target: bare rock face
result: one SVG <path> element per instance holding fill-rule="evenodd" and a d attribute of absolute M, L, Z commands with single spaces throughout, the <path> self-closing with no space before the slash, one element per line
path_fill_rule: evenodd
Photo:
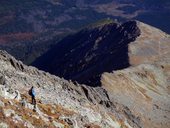
<path fill-rule="evenodd" d="M 103 73 L 101 80 L 103 89 L 104 88 L 107 90 L 110 97 L 111 101 L 115 101 L 126 106 L 132 111 L 133 115 L 135 115 L 139 118 L 141 122 L 144 127 L 162 128 L 166 128 L 170 126 L 170 119 L 169 121 L 170 113 L 170 81 L 169 83 L 170 77 L 170 63 L 168 62 L 157 62 L 159 63 L 151 64 L 142 64 L 138 66 L 134 67 L 132 67 L 122 70 L 116 71 L 112 73 Z"/>
<path fill-rule="evenodd" d="M 40 127 L 44 128 L 49 127 L 67 127 L 82 128 L 87 126 L 106 127 L 110 128 L 117 127 L 115 128 L 126 127 L 132 127 L 138 128 L 142 127 L 140 121 L 131 111 L 121 104 L 115 102 L 111 102 L 106 90 L 100 87 L 93 88 L 85 85 L 81 85 L 77 83 L 69 82 L 61 78 L 51 75 L 48 73 L 39 70 L 33 67 L 26 66 L 20 62 L 4 51 L 0 51 L 0 72 L 5 78 L 5 84 L 0 84 L 0 98 L 1 104 L 0 111 L 4 112 L 0 114 L 0 118 L 7 126 L 12 127 L 11 125 L 18 127 Z M 35 106 L 31 104 L 31 98 L 28 94 L 28 90 L 32 87 L 30 86 L 34 86 L 36 91 L 36 95 L 37 105 Z M 131 118 L 127 118 L 127 114 L 130 115 Z M 4 119 L 3 117 L 7 117 Z"/>

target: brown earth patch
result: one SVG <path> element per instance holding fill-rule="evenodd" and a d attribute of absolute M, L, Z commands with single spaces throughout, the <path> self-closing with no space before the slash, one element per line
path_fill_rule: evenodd
<path fill-rule="evenodd" d="M 15 41 L 24 41 L 33 39 L 35 37 L 35 33 L 11 33 L 13 34 L 4 35 L 0 35 L 0 44 L 4 45 L 10 43 L 14 42 Z"/>

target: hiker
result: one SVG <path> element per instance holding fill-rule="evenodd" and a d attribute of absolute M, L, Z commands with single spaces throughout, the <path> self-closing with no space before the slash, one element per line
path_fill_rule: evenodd
<path fill-rule="evenodd" d="M 32 104 L 35 105 L 36 105 L 36 101 L 35 97 L 36 93 L 35 95 L 35 90 L 33 86 L 32 86 L 30 90 L 29 91 L 29 95 L 33 96 L 32 97 Z"/>

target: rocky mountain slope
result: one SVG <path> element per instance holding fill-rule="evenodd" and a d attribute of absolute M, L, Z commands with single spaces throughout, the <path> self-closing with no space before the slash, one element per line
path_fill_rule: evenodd
<path fill-rule="evenodd" d="M 131 65 L 135 65 L 168 59 L 170 55 L 169 51 L 170 47 L 169 48 L 170 36 L 160 30 L 148 25 L 138 21 L 130 21 L 122 24 L 116 23 L 114 22 L 107 24 L 91 28 L 84 29 L 76 34 L 67 37 L 61 41 L 50 50 L 34 62 L 33 65 L 41 69 L 49 72 L 53 74 L 58 75 L 67 79 L 70 79 L 93 86 L 99 85 L 100 81 L 100 77 L 103 72 L 113 72 L 111 71 L 129 67 Z"/>
<path fill-rule="evenodd" d="M 113 70 L 125 68 L 129 66 L 128 49 L 128 44 L 136 39 L 140 34 L 140 30 L 139 30 L 135 21 L 131 21 L 123 24 L 113 22 L 108 24 L 101 25 L 93 28 L 86 28 L 75 34 L 67 37 L 60 42 L 33 63 L 34 66 L 38 67 L 38 68 L 67 79 L 71 79 L 80 83 L 84 83 L 89 84 L 92 86 L 96 86 L 98 84 L 98 80 L 101 74 L 106 71 L 109 72 Z"/>
<path fill-rule="evenodd" d="M 132 127 L 137 128 L 141 128 L 142 126 L 140 118 L 132 114 L 130 110 L 126 107 L 121 104 L 117 104 L 116 102 L 111 102 L 107 93 L 104 89 L 100 87 L 94 88 L 86 86 L 87 85 L 74 84 L 58 77 L 51 75 L 48 73 L 39 70 L 33 67 L 29 67 L 23 64 L 7 53 L 3 51 L 0 51 L 0 112 L 1 110 L 0 119 L 0 127 L 22 127 L 33 128 L 39 127 L 44 128 L 48 127 L 51 128 L 55 127 L 60 128 L 85 128 L 83 127 L 92 128 L 104 128 L 106 127 L 111 128 L 115 127 L 116 128 L 130 128 Z M 31 103 L 31 97 L 27 94 L 32 85 L 36 88 L 37 97 L 36 95 L 37 103 L 36 110 Z"/>
<path fill-rule="evenodd" d="M 133 42 L 129 44 L 128 49 L 129 62 L 132 67 L 122 70 L 114 71 L 111 73 L 106 73 L 102 74 L 101 81 L 102 87 L 106 89 L 110 97 L 111 101 L 115 101 L 126 106 L 133 111 L 132 113 L 141 117 L 141 121 L 144 127 L 153 128 L 166 128 L 170 126 L 170 67 L 170 36 L 163 32 L 157 29 L 140 22 L 138 26 L 141 32 L 140 36 Z"/>
<path fill-rule="evenodd" d="M 29 64 L 49 49 L 54 44 L 58 42 L 61 38 L 67 34 L 72 33 L 87 25 L 95 22 L 99 20 L 108 18 L 113 19 L 117 19 L 121 21 L 132 20 L 132 19 L 139 20 L 161 29 L 166 32 L 170 33 L 170 16 L 170 2 L 167 0 L 161 1 L 163 0 L 107 0 L 103 1 L 95 0 L 91 1 L 87 0 L 31 0 L 22 0 L 22 2 L 19 0 L 1 0 L 0 3 L 0 49 L 4 49 L 17 58 L 27 64 Z"/>
<path fill-rule="evenodd" d="M 144 63 L 150 63 L 164 61 L 170 61 L 170 35 L 169 35 L 158 29 L 149 25 L 145 24 L 141 22 L 138 22 L 137 25 L 141 32 L 140 36 L 133 42 L 130 43 L 128 47 L 128 53 L 130 65 L 136 65 Z"/>
<path fill-rule="evenodd" d="M 126 106 L 131 110 L 132 110 L 132 113 L 140 118 L 144 128 L 168 128 L 170 125 L 170 70 L 170 61 L 161 61 L 163 62 L 159 62 L 152 64 L 142 64 L 138 66 L 118 71 L 116 71 L 113 73 L 104 73 L 101 78 L 102 87 L 106 89 L 107 90 L 110 97 L 111 101 L 115 101 Z"/>

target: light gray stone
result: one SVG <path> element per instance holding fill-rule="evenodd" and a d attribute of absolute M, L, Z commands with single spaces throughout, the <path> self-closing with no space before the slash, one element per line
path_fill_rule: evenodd
<path fill-rule="evenodd" d="M 1 84 L 0 89 L 0 95 L 1 97 L 5 97 L 5 90 L 3 86 Z"/>
<path fill-rule="evenodd" d="M 20 100 L 21 98 L 19 91 L 11 88 L 12 87 L 9 88 L 5 87 L 2 85 L 0 85 L 0 96 L 1 96 L 7 99 L 11 99 Z"/>
<path fill-rule="evenodd" d="M 53 121 L 54 126 L 57 128 L 64 128 L 64 125 L 55 121 Z"/>
<path fill-rule="evenodd" d="M 21 103 L 22 106 L 25 107 L 27 106 L 27 102 L 26 102 L 25 98 L 23 98 L 20 103 Z"/>
<path fill-rule="evenodd" d="M 5 105 L 0 99 L 0 107 L 4 107 Z"/>
<path fill-rule="evenodd" d="M 27 121 L 27 122 L 24 123 L 24 126 L 28 128 L 34 128 L 34 127 L 31 123 Z"/>
<path fill-rule="evenodd" d="M 3 114 L 4 112 L 5 117 L 10 117 L 12 114 L 15 115 L 15 111 L 10 109 L 4 109 Z"/>
<path fill-rule="evenodd" d="M 8 125 L 5 123 L 1 122 L 0 124 L 0 128 L 8 128 Z"/>
<path fill-rule="evenodd" d="M 12 101 L 9 100 L 8 103 L 13 106 L 14 105 Z"/>
<path fill-rule="evenodd" d="M 19 100 L 21 100 L 21 96 L 19 91 L 17 89 L 15 92 L 16 95 L 14 99 Z"/>
<path fill-rule="evenodd" d="M 17 121 L 22 122 L 23 122 L 22 117 L 17 115 L 16 113 L 13 117 L 13 120 L 17 123 L 19 122 Z"/>
<path fill-rule="evenodd" d="M 0 74 L 0 84 L 3 85 L 4 85 L 6 80 L 4 75 Z"/>

